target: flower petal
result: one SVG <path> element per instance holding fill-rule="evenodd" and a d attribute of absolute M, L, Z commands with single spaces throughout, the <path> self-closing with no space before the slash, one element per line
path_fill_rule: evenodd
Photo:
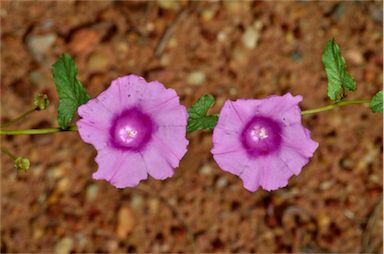
<path fill-rule="evenodd" d="M 121 105 L 126 108 L 132 107 L 133 106 L 140 105 L 144 111 L 148 112 L 148 113 L 155 109 L 161 109 L 160 106 L 169 101 L 175 98 L 179 107 L 180 105 L 178 102 L 178 97 L 174 89 L 166 89 L 160 82 L 154 81 L 147 83 L 144 78 L 134 75 L 129 75 L 127 76 L 123 76 L 112 82 L 112 86 L 115 84 L 119 86 Z"/>
<path fill-rule="evenodd" d="M 232 152 L 217 154 L 213 154 L 213 156 L 216 162 L 220 167 L 223 170 L 239 176 L 244 172 L 242 171 L 248 170 L 250 167 L 250 160 L 245 152 L 241 151 L 236 151 Z"/>
<path fill-rule="evenodd" d="M 263 159 L 262 163 L 264 169 L 260 179 L 260 183 L 263 188 L 264 189 L 269 191 L 278 189 L 279 188 L 284 187 L 288 184 L 288 180 L 293 174 L 289 168 L 287 164 L 286 164 L 279 158 L 275 155 L 271 155 Z"/>
<path fill-rule="evenodd" d="M 132 187 L 137 185 L 140 181 L 147 178 L 147 173 L 144 161 L 142 157 L 139 153 L 131 153 L 123 152 L 109 148 L 106 148 L 99 151 L 95 159 L 99 167 L 97 171 L 93 174 L 93 178 L 97 180 L 102 179 L 109 181 L 113 185 L 118 188 Z"/>
<path fill-rule="evenodd" d="M 292 148 L 300 153 L 305 157 L 312 157 L 314 152 L 317 148 L 318 147 L 318 143 L 314 141 L 310 138 L 310 132 L 300 124 L 293 124 L 295 125 L 286 126 L 283 130 L 281 137 L 282 135 L 284 145 L 286 145 Z"/>
<path fill-rule="evenodd" d="M 160 82 L 156 81 L 151 81 L 153 82 L 148 83 L 148 88 L 146 92 L 144 109 L 148 112 L 156 112 L 161 109 L 163 111 L 165 107 L 165 103 L 169 105 L 167 106 L 171 108 L 176 106 L 181 107 L 185 107 L 180 105 L 179 101 L 179 97 L 177 95 L 175 90 L 173 89 L 166 89 Z M 161 94 L 161 96 L 158 95 Z"/>
<path fill-rule="evenodd" d="M 213 132 L 212 141 L 214 145 L 215 146 L 211 149 L 211 153 L 214 154 L 227 153 L 233 151 L 239 151 L 244 149 L 241 142 L 240 137 L 240 133 L 239 133 L 221 128 L 220 127 L 216 127 Z"/>
<path fill-rule="evenodd" d="M 165 156 L 164 151 L 154 142 L 142 153 L 149 175 L 156 179 L 161 180 L 171 177 L 174 173 L 174 167 L 177 167 L 179 160 L 176 158 L 172 160 L 172 155 Z"/>
<path fill-rule="evenodd" d="M 118 188 L 134 187 L 134 186 L 138 185 L 141 180 L 147 179 L 148 175 L 147 170 L 144 159 L 140 153 L 126 153 L 126 151 L 115 166 L 114 173 L 110 181 L 111 184 Z"/>
<path fill-rule="evenodd" d="M 233 103 L 234 108 L 235 106 L 236 111 L 241 117 L 243 121 L 243 122 L 247 123 L 254 115 L 259 113 L 260 112 L 260 108 L 262 104 L 262 100 L 246 99 L 239 99 L 234 102 Z"/>
<path fill-rule="evenodd" d="M 81 105 L 78 109 L 78 113 L 80 117 L 81 117 L 88 122 L 92 124 L 94 124 L 100 127 L 109 128 L 112 120 L 113 118 L 113 114 L 110 110 L 109 108 L 96 98 L 90 100 L 85 104 Z"/>
<path fill-rule="evenodd" d="M 296 175 L 299 175 L 303 167 L 308 163 L 309 159 L 308 157 L 303 156 L 303 155 L 292 148 L 288 146 L 283 146 L 280 151 L 278 155 L 283 162 L 288 165 L 289 169 Z"/>
<path fill-rule="evenodd" d="M 106 128 L 84 119 L 80 119 L 76 124 L 78 129 L 79 134 L 83 140 L 85 142 L 91 144 L 98 150 L 102 149 L 108 145 L 109 134 L 109 130 Z"/>
<path fill-rule="evenodd" d="M 237 102 L 233 102 L 230 100 L 226 100 L 226 101 L 220 112 L 220 114 L 217 125 L 215 128 L 221 128 L 226 130 L 235 132 L 240 133 L 242 130 L 244 124 L 246 124 L 246 119 L 243 118 L 246 116 L 241 116 L 237 110 L 235 106 Z"/>
<path fill-rule="evenodd" d="M 175 127 L 181 127 L 185 129 L 186 129 L 187 123 L 188 115 L 187 111 L 185 107 L 180 105 L 178 97 L 176 97 L 172 99 L 167 101 L 157 108 L 152 108 L 152 111 L 149 112 L 153 117 L 158 126 L 163 127 L 168 127 L 166 126 Z"/>
<path fill-rule="evenodd" d="M 98 170 L 92 174 L 93 178 L 97 180 L 104 179 L 108 181 L 111 179 L 119 162 L 123 156 L 122 155 L 120 151 L 113 150 L 112 148 L 106 147 L 106 148 L 99 150 L 95 159 L 95 160 L 98 165 Z"/>
<path fill-rule="evenodd" d="M 260 180 L 264 171 L 264 166 L 262 162 L 262 160 L 254 160 L 251 162 L 251 166 L 246 169 L 240 174 L 240 178 L 242 179 L 244 188 L 252 192 L 256 191 L 259 188 L 260 184 Z"/>
<path fill-rule="evenodd" d="M 264 101 L 261 105 L 259 109 L 260 110 L 260 114 L 267 115 L 273 118 L 278 121 L 285 123 L 287 125 L 294 123 L 301 123 L 301 110 L 298 105 L 299 102 L 302 101 L 302 96 L 298 95 L 299 96 L 293 96 L 289 93 L 282 96 L 270 96 L 263 100 Z"/>
<path fill-rule="evenodd" d="M 119 113 L 123 110 L 122 106 L 121 89 L 119 82 L 118 84 L 118 79 L 112 81 L 110 86 L 104 91 L 97 96 L 94 100 L 98 101 L 100 103 L 111 113 L 112 113 L 112 116 Z"/>
<path fill-rule="evenodd" d="M 158 144 L 162 147 L 164 155 L 170 160 L 171 160 L 173 165 L 178 165 L 178 161 L 184 156 L 187 151 L 187 146 L 189 142 L 185 137 L 186 127 L 160 127 L 159 128 L 153 137 L 153 142 Z M 172 162 L 177 158 L 177 163 Z"/>
<path fill-rule="evenodd" d="M 128 108 L 139 105 L 142 103 L 147 93 L 148 85 L 144 78 L 140 77 L 136 75 L 129 75 L 120 77 L 112 82 L 111 86 L 117 87 L 118 91 L 114 96 L 110 96 L 115 100 L 117 100 L 120 102 L 120 106 L 119 110 L 122 111 Z"/>

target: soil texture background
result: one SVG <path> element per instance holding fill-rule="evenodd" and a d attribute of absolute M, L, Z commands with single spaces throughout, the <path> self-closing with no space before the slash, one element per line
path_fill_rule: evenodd
<path fill-rule="evenodd" d="M 244 189 L 239 178 L 220 170 L 210 154 L 212 146 L 210 130 L 189 134 L 189 150 L 173 177 L 164 181 L 146 180 L 137 187 L 118 190 L 105 181 L 95 181 L 90 177 L 97 168 L 94 148 L 82 142 L 76 132 L 37 136 L 1 137 L 1 143 L 16 154 L 31 159 L 31 169 L 25 173 L 17 172 L 8 156 L 1 156 L 1 252 L 229 252 L 367 252 L 382 253 L 383 114 L 372 114 L 367 106 L 351 106 L 304 117 L 302 122 L 312 133 L 312 138 L 320 143 L 312 159 L 299 176 L 291 178 L 287 187 L 273 192 L 261 190 L 251 193 Z M 178 92 L 184 105 L 189 106 L 201 96 L 210 93 L 218 99 L 212 112 L 217 114 L 226 99 L 261 98 L 274 94 L 281 95 L 287 92 L 302 96 L 301 109 L 313 108 L 330 103 L 327 97 L 327 82 L 321 59 L 322 50 L 328 40 L 334 38 L 341 48 L 350 72 L 357 82 L 357 92 L 347 94 L 348 98 L 370 98 L 382 87 L 383 49 L 383 6 L 381 1 L 331 2 L 253 2 L 233 1 L 197 2 L 160 0 L 147 2 L 117 1 L 29 1 L 1 1 L 1 122 L 12 119 L 31 108 L 34 94 L 46 93 L 52 103 L 45 112 L 37 112 L 12 128 L 17 129 L 55 127 L 58 99 L 50 72 L 51 65 L 64 51 L 72 55 L 79 69 L 79 78 L 93 98 L 106 88 L 114 78 L 131 73 L 143 76 L 148 80 L 157 80 Z"/>

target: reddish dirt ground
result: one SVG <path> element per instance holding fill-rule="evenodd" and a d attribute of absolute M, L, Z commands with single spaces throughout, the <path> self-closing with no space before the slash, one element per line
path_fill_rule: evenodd
<path fill-rule="evenodd" d="M 104 181 L 93 181 L 90 175 L 98 168 L 94 161 L 95 149 L 81 141 L 77 133 L 66 133 L 38 136 L 1 137 L 2 144 L 16 154 L 30 158 L 32 168 L 26 173 L 16 172 L 9 157 L 1 156 L 1 252 L 227 252 L 369 252 L 382 253 L 382 199 L 383 175 L 382 114 L 372 114 L 367 106 L 351 106 L 302 118 L 304 125 L 312 131 L 312 137 L 321 144 L 311 161 L 299 176 L 291 178 L 287 187 L 274 192 L 258 191 L 252 194 L 243 188 L 240 179 L 220 170 L 210 154 L 212 132 L 202 131 L 188 135 L 189 149 L 174 177 L 163 181 L 147 180 L 137 187 L 119 190 Z M 109 86 L 111 80 L 126 74 L 133 73 L 144 76 L 147 80 L 158 80 L 177 91 L 184 105 L 189 106 L 201 95 L 210 93 L 218 99 L 213 111 L 217 114 L 225 99 L 258 98 L 288 92 L 303 95 L 302 109 L 308 109 L 329 103 L 326 93 L 326 78 L 321 61 L 321 53 L 328 39 L 336 38 L 358 87 L 356 92 L 348 94 L 348 98 L 369 98 L 383 86 L 382 2 L 193 2 L 124 2 L 112 1 L 86 2 L 80 1 L 42 2 L 1 1 L 1 121 L 9 120 L 31 108 L 34 94 L 47 93 L 52 103 L 47 111 L 35 113 L 13 128 L 37 128 L 57 126 L 55 118 L 58 99 L 50 73 L 50 65 L 65 51 L 71 54 L 79 68 L 79 78 L 93 97 Z M 171 24 L 169 35 L 165 40 L 160 39 Z"/>

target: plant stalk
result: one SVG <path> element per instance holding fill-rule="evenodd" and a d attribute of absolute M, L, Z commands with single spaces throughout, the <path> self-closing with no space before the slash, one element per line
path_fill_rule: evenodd
<path fill-rule="evenodd" d="M 14 130 L 0 130 L 0 135 L 37 135 L 44 134 L 57 133 L 62 132 L 77 131 L 77 127 L 73 126 L 68 129 L 52 128 L 36 129 Z M 360 104 L 367 104 L 371 101 L 368 99 L 364 99 L 360 100 L 348 100 L 342 101 L 332 104 L 327 105 L 317 108 L 302 111 L 300 115 L 307 115 L 317 113 L 334 109 L 338 107 L 341 107 L 349 105 Z M 11 121 L 13 122 L 20 119 L 24 117 L 28 112 L 26 112 L 26 113 L 19 117 Z M 30 113 L 34 111 L 34 110 L 29 112 Z"/>
<path fill-rule="evenodd" d="M 1 147 L 1 152 L 2 152 L 8 156 L 13 160 L 16 160 L 17 157 L 11 153 L 8 149 L 2 146 Z"/>
<path fill-rule="evenodd" d="M 62 130 L 64 129 L 56 128 L 52 128 L 34 129 L 16 130 L 0 130 L 0 135 L 37 135 L 55 133 L 62 132 L 77 131 L 77 127 L 75 126 L 73 126 L 68 129 Z"/>
<path fill-rule="evenodd" d="M 301 114 L 302 115 L 307 115 L 317 113 L 334 109 L 338 107 L 341 107 L 349 105 L 360 104 L 366 104 L 370 102 L 370 100 L 368 99 L 365 99 L 361 100 L 348 100 L 342 101 L 332 104 L 327 105 L 317 108 L 302 111 Z"/>
<path fill-rule="evenodd" d="M 11 120 L 10 121 L 0 125 L 0 128 L 5 128 L 13 124 L 26 117 L 32 113 L 36 111 L 36 108 L 32 108 L 34 109 L 29 110 L 26 112 L 22 114 L 16 118 Z"/>

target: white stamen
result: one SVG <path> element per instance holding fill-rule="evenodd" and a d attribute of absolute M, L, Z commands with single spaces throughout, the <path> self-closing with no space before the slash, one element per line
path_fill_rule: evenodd
<path fill-rule="evenodd" d="M 258 141 L 268 138 L 268 134 L 266 129 L 259 126 L 256 126 L 252 128 L 251 135 L 252 139 L 255 139 L 253 140 Z"/>
<path fill-rule="evenodd" d="M 133 130 L 131 129 L 127 131 L 128 136 L 132 138 L 136 137 L 136 136 L 138 132 L 135 130 Z"/>

